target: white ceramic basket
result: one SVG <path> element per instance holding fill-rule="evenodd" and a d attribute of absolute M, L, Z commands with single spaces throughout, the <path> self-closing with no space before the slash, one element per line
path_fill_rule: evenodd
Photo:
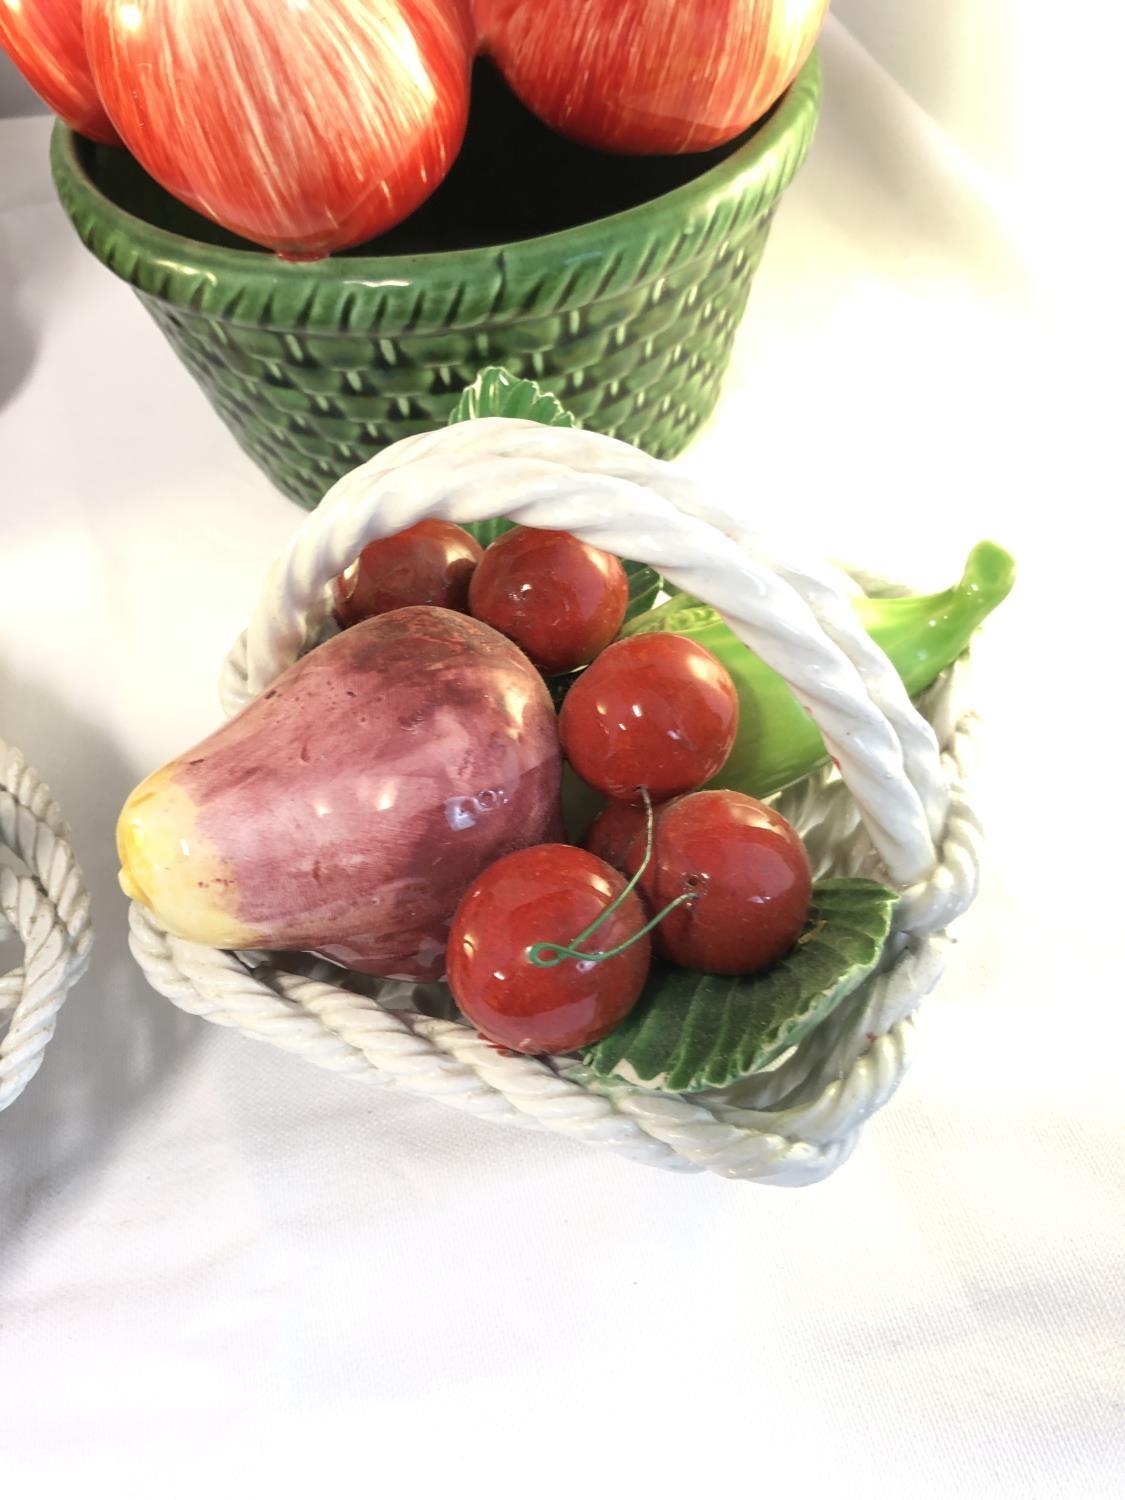
<path fill-rule="evenodd" d="M 708 504 L 694 480 L 627 445 L 595 434 L 518 420 L 488 417 L 402 441 L 339 481 L 270 571 L 250 624 L 228 657 L 221 684 L 224 708 L 232 714 L 288 667 L 326 627 L 329 584 L 369 541 L 434 516 L 465 523 L 501 516 L 535 527 L 567 530 L 605 550 L 651 565 L 674 587 L 712 603 L 747 644 L 782 675 L 818 724 L 838 766 L 783 793 L 776 803 L 804 836 L 816 874 L 872 875 L 903 892 L 881 969 L 778 1064 L 725 1090 L 681 1096 L 592 1080 L 577 1059 L 504 1056 L 463 1023 L 404 1008 L 400 983 L 368 995 L 277 967 L 267 956 L 219 952 L 170 936 L 137 904 L 131 910 L 132 950 L 155 988 L 185 1010 L 303 1055 L 320 1066 L 371 1077 L 501 1122 L 542 1127 L 664 1167 L 796 1186 L 823 1178 L 847 1158 L 864 1120 L 890 1098 L 907 1065 L 915 1010 L 942 974 L 948 947 L 946 928 L 972 901 L 977 885 L 981 834 L 962 787 L 975 716 L 963 709 L 964 660 L 935 684 L 918 712 L 886 656 L 859 627 L 842 575 L 816 560 L 775 553 L 764 540 Z"/>
<path fill-rule="evenodd" d="M 15 1101 L 39 1069 L 66 994 L 87 967 L 92 940 L 89 899 L 58 807 L 48 789 L 19 753 L 0 739 L 0 844 L 19 861 L 19 868 L 0 864 L 0 940 L 16 935 L 24 947 L 24 963 L 0 978 L 0 1112 Z"/>

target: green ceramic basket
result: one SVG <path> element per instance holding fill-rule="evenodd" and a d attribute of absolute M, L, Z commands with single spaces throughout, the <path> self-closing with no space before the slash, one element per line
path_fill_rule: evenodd
<path fill-rule="evenodd" d="M 463 389 L 489 364 L 544 382 L 590 428 L 626 439 L 662 458 L 678 454 L 714 406 L 776 205 L 808 152 L 819 112 L 820 66 L 815 55 L 767 118 L 738 141 L 706 156 L 643 159 L 612 157 L 563 142 L 524 112 L 486 62 L 478 66 L 469 136 L 451 175 L 426 206 L 376 244 L 317 262 L 290 265 L 229 235 L 163 193 L 127 153 L 93 145 L 58 124 L 51 143 L 52 170 L 60 199 L 87 247 L 136 291 L 241 445 L 289 497 L 311 508 L 338 477 L 397 439 L 444 424 Z"/>

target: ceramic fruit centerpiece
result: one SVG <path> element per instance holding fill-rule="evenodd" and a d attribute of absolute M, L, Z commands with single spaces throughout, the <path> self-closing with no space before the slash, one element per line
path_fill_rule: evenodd
<path fill-rule="evenodd" d="M 965 727 L 953 711 L 956 670 L 977 625 L 1011 587 L 1012 560 L 989 542 L 974 549 L 961 582 L 938 596 L 867 598 L 826 566 L 782 557 L 708 505 L 685 476 L 620 443 L 577 430 L 557 402 L 499 372 L 484 374 L 447 430 L 410 440 L 341 481 L 275 568 L 224 679 L 229 722 L 148 778 L 125 803 L 117 831 L 124 889 L 133 899 L 133 949 L 155 985 L 180 1004 L 338 1067 L 372 1067 L 486 1114 L 504 1107 L 649 1158 L 768 1180 L 811 1181 L 847 1155 L 859 1121 L 888 1096 L 901 1069 L 872 1069 L 865 1055 L 888 1041 L 941 970 L 944 928 L 975 889 L 976 830 L 955 774 Z M 911 700 L 920 696 L 943 727 L 944 745 Z M 305 953 L 348 967 L 309 971 Z"/>
<path fill-rule="evenodd" d="M 491 362 L 549 382 L 587 425 L 668 457 L 680 449 L 713 407 L 774 211 L 812 140 L 821 88 L 813 48 L 826 0 L 629 0 L 589 0 L 560 7 L 548 0 L 308 0 L 300 6 L 241 0 L 27 0 L 0 10 L 0 41 L 71 126 L 56 130 L 51 153 L 58 193 L 86 245 L 136 290 L 237 439 L 288 495 L 312 506 L 334 480 L 392 440 L 442 424 L 475 374 Z"/>

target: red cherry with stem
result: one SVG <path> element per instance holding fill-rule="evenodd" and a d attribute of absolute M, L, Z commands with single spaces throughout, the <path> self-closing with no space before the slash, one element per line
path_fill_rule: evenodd
<path fill-rule="evenodd" d="M 606 1036 L 625 1016 L 640 995 L 649 970 L 651 949 L 642 905 L 620 874 L 588 852 L 565 844 L 545 844 L 514 852 L 486 869 L 467 890 L 454 916 L 447 951 L 448 980 L 459 1008 L 487 1039 L 520 1053 L 570 1052 Z M 568 949 L 600 919 L 604 919 L 594 932 L 591 956 L 554 959 L 549 944 Z M 612 950 L 624 943 L 631 945 L 600 961 L 593 954 Z"/>
<path fill-rule="evenodd" d="M 515 641 L 541 670 L 549 674 L 565 672 L 589 662 L 612 641 L 620 629 L 628 602 L 628 580 L 618 558 L 588 545 L 566 532 L 517 528 L 501 536 L 487 548 L 470 584 L 469 603 L 472 614 Z"/>
<path fill-rule="evenodd" d="M 720 771 L 732 748 L 738 728 L 738 695 L 728 672 L 711 652 L 685 637 L 663 632 L 632 637 L 615 643 L 602 652 L 568 692 L 560 716 L 560 733 L 565 753 L 575 771 L 585 781 L 615 799 L 636 802 L 643 785 L 656 803 L 698 788 Z"/>
<path fill-rule="evenodd" d="M 674 963 L 703 972 L 727 975 L 754 973 L 770 965 L 791 949 L 805 927 L 811 898 L 811 874 L 807 855 L 797 831 L 780 815 L 756 799 L 732 790 L 713 790 L 688 795 L 657 809 L 651 860 L 641 874 L 640 887 L 650 908 L 659 908 L 690 891 L 698 898 L 671 911 L 655 930 L 654 947 Z M 643 869 L 644 839 L 635 835 L 623 865 L 626 872 Z"/>
<path fill-rule="evenodd" d="M 403 607 L 430 605 L 467 613 L 470 579 L 484 552 L 479 543 L 463 528 L 443 520 L 425 520 L 400 532 L 368 543 L 353 566 L 333 580 L 334 614 L 342 628 Z"/>

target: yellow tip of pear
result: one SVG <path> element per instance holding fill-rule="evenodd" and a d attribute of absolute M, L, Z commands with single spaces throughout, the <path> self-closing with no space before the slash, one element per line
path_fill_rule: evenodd
<path fill-rule="evenodd" d="M 175 779 L 175 762 L 152 774 L 130 794 L 119 817 L 116 833 L 120 869 L 118 879 L 125 896 L 144 905 L 171 934 L 211 947 L 242 948 L 257 946 L 257 935 L 225 908 L 236 887 L 225 861 L 211 843 L 198 833 L 196 805 Z"/>

